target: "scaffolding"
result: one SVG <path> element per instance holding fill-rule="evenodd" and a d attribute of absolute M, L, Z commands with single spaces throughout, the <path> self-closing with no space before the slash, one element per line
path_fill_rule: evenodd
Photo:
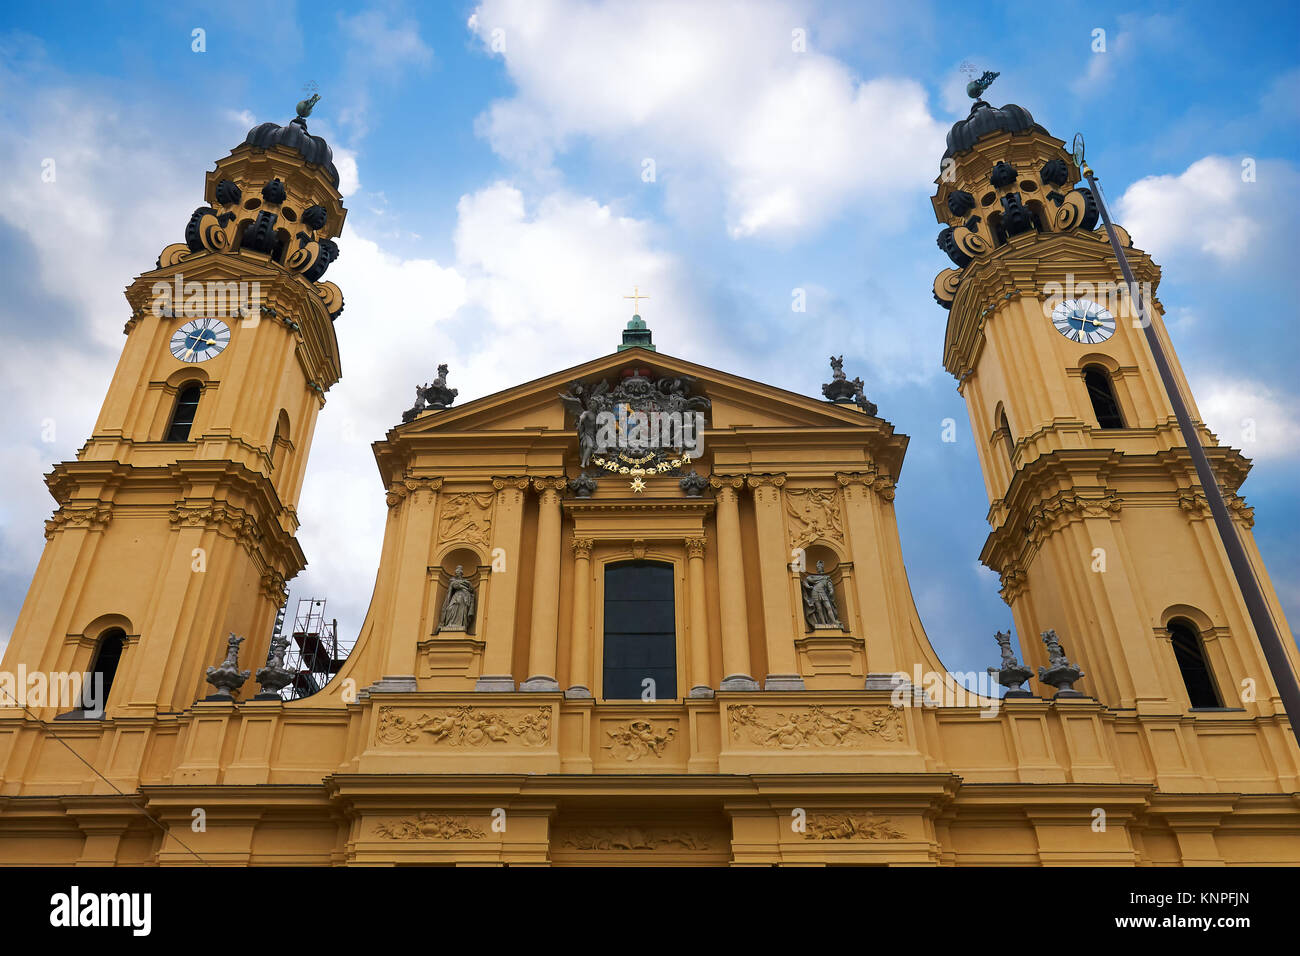
<path fill-rule="evenodd" d="M 300 699 L 318 693 L 340 669 L 355 645 L 355 639 L 349 642 L 339 640 L 337 619 L 325 620 L 325 599 L 299 598 L 285 659 L 285 667 L 295 673 L 294 680 L 280 692 L 285 700 Z M 284 617 L 283 608 L 276 625 L 277 636 L 282 632 Z"/>

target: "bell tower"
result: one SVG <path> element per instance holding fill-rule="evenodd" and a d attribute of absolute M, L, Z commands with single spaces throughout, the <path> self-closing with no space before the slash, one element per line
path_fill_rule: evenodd
<path fill-rule="evenodd" d="M 255 671 L 265 657 L 276 613 L 286 598 L 286 583 L 307 564 L 297 539 L 297 504 L 317 415 L 341 372 L 334 322 L 344 306 L 339 288 L 321 277 L 335 257 L 345 215 L 330 147 L 306 128 L 314 96 L 288 125 L 260 124 L 206 177 L 204 202 L 184 229 L 184 242 L 164 247 L 154 269 L 136 278 L 125 291 L 132 311 L 124 329 L 126 341 L 93 432 L 74 460 L 57 464 L 45 479 L 58 506 L 46 526 L 47 543 L 2 663 L 7 672 L 104 673 L 110 684 L 105 713 L 111 718 L 181 710 L 206 693 L 205 667 L 221 660 L 228 632 L 244 636 L 240 664 Z M 46 719 L 67 706 L 34 709 Z"/>
<path fill-rule="evenodd" d="M 998 573 L 1028 664 L 1048 663 L 1040 632 L 1055 629 L 1067 653 L 1088 675 L 1076 687 L 1110 707 L 1152 716 L 1239 710 L 1285 722 L 1281 701 L 1208 509 L 1206 498 L 1107 236 L 1098 226 L 1098 206 L 1071 154 L 1020 105 L 997 107 L 979 99 L 949 133 L 933 203 L 941 229 L 937 243 L 954 263 L 935 278 L 934 298 L 949 311 L 943 359 L 966 401 L 990 504 L 982 562 Z M 1221 443 L 1202 423 L 1162 321 L 1163 309 L 1155 295 L 1161 269 L 1116 227 L 1173 371 L 1295 668 L 1300 659 L 1251 533 L 1254 512 L 1237 493 L 1251 465 L 1239 451 Z M 972 97 L 980 96 L 994 75 L 989 74 L 969 87 Z"/>

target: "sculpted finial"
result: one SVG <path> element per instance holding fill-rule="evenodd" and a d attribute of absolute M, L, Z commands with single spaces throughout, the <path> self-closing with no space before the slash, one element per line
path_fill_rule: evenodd
<path fill-rule="evenodd" d="M 989 71 L 985 71 L 980 77 L 969 82 L 967 86 L 967 92 L 970 97 L 977 100 L 981 98 L 983 94 L 991 84 L 1000 74 L 999 72 Z"/>
<path fill-rule="evenodd" d="M 296 108 L 297 118 L 296 122 L 298 122 L 305 127 L 305 120 L 311 113 L 315 105 L 321 98 L 320 93 L 315 93 L 309 98 L 298 102 Z"/>

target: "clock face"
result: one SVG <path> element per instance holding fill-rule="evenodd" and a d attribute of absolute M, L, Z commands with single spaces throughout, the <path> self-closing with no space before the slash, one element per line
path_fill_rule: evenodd
<path fill-rule="evenodd" d="M 189 321 L 175 331 L 170 339 L 170 348 L 173 355 L 182 362 L 193 363 L 205 361 L 221 353 L 230 342 L 230 329 L 224 322 L 214 318 L 201 318 Z"/>
<path fill-rule="evenodd" d="M 1083 344 L 1096 344 L 1105 341 L 1114 334 L 1116 327 L 1115 319 L 1108 310 L 1088 299 L 1066 299 L 1054 308 L 1052 315 L 1052 321 L 1058 332 L 1070 340 Z"/>

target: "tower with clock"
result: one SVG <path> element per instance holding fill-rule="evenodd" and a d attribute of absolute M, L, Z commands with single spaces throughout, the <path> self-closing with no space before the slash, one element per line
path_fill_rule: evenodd
<path fill-rule="evenodd" d="M 111 656 L 114 674 L 107 715 L 129 717 L 179 711 L 207 693 L 204 665 L 220 658 L 230 633 L 245 637 L 243 660 L 256 668 L 266 655 L 276 615 L 286 598 L 286 584 L 307 562 L 297 540 L 297 506 L 315 421 L 341 371 L 334 321 L 344 306 L 340 290 L 321 277 L 338 253 L 334 241 L 346 218 L 330 147 L 306 128 L 306 101 L 293 122 L 258 125 L 206 178 L 204 203 L 192 215 L 181 242 L 163 248 L 154 269 L 136 278 L 125 292 L 133 311 L 125 327 L 126 341 L 93 432 L 74 460 L 57 464 L 46 479 L 59 507 L 47 524 L 45 551 L 7 650 L 6 666 L 34 672 L 103 672 Z"/>
<path fill-rule="evenodd" d="M 1051 629 L 1092 666 L 1079 688 L 1120 708 L 1170 723 L 1170 751 L 1161 758 L 1165 775 L 1186 778 L 1196 773 L 1176 744 L 1177 726 L 1189 712 L 1204 716 L 1243 712 L 1265 718 L 1282 714 L 1280 700 L 1208 511 L 1206 499 L 1106 233 L 1098 227 L 1098 203 L 1087 188 L 1076 187 L 1081 172 L 1075 158 L 1022 107 L 975 102 L 968 117 L 952 126 L 932 203 L 942 228 L 937 242 L 953 263 L 935 279 L 934 296 L 949 313 L 942 357 L 968 407 L 989 500 L 990 532 L 980 559 L 1000 575 L 1003 597 L 1011 607 L 1027 663 L 1049 664 L 1039 633 Z M 1277 621 L 1283 615 L 1252 539 L 1253 512 L 1237 493 L 1251 463 L 1203 426 L 1177 359 L 1173 369 Z M 1116 227 L 1160 338 L 1173 356 L 1156 295 L 1160 268 Z"/>

